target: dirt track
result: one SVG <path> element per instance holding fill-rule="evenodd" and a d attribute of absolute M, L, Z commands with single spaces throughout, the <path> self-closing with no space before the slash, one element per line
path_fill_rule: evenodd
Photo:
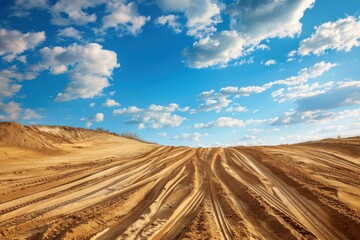
<path fill-rule="evenodd" d="M 202 148 L 196 149 L 185 147 L 168 147 L 123 140 L 112 137 L 106 141 L 97 138 L 73 144 L 61 145 L 66 153 L 56 153 L 51 156 L 30 150 L 19 150 L 9 147 L 0 147 L 0 239 L 189 239 L 360 239 L 360 138 L 346 140 L 273 147 Z"/>

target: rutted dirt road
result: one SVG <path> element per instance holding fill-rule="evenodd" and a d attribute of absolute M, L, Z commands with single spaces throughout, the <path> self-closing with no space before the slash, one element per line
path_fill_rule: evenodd
<path fill-rule="evenodd" d="M 50 154 L 31 149 L 0 146 L 0 239 L 335 239 L 360 239 L 360 138 L 324 141 L 294 145 L 270 147 L 195 148 L 181 147 L 171 147 L 148 144 L 104 134 L 85 138 L 76 142 L 55 145 L 64 152 Z"/>

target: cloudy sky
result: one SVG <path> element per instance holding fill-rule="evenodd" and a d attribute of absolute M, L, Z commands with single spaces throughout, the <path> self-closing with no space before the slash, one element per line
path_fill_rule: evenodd
<path fill-rule="evenodd" d="M 24 124 L 65 125 L 93 128 L 101 127 L 115 132 L 134 131 L 145 139 L 163 144 L 199 146 L 222 145 L 255 145 L 289 143 L 329 137 L 360 135 L 360 4 L 358 0 L 339 1 L 335 0 L 183 0 L 113 0 L 61 0 L 57 1 L 37 0 L 1 0 L 0 19 L 0 121 L 17 121 Z"/>

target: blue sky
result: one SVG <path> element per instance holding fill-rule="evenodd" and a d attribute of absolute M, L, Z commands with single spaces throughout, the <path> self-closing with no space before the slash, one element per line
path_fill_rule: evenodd
<path fill-rule="evenodd" d="M 181 1 L 171 0 L 127 1 L 81 0 L 75 1 L 17 0 L 13 1 L 2 1 L 0 25 L 0 121 L 17 121 L 24 124 L 65 125 L 93 128 L 101 127 L 119 133 L 126 131 L 136 132 L 144 139 L 167 145 L 188 145 L 192 146 L 265 145 L 300 142 L 330 137 L 360 135 L 360 72 L 359 68 L 360 44 L 360 3 L 355 0 L 344 1 L 306 0 L 301 1 L 287 0 L 249 0 L 221 1 L 213 0 Z"/>

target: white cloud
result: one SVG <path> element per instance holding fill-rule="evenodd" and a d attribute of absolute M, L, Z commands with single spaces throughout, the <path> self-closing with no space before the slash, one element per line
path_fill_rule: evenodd
<path fill-rule="evenodd" d="M 281 88 L 271 93 L 272 98 L 276 101 L 281 103 L 287 100 L 295 100 L 314 96 L 325 93 L 331 89 L 333 88 L 334 82 L 326 82 L 328 83 L 321 84 L 317 83 L 309 84 L 303 84 L 291 87 L 286 88 Z"/>
<path fill-rule="evenodd" d="M 113 115 L 118 115 L 133 114 L 138 113 L 144 110 L 142 109 L 141 109 L 135 106 L 129 106 L 131 107 L 119 109 L 113 110 Z"/>
<path fill-rule="evenodd" d="M 103 122 L 104 120 L 104 114 L 102 113 L 96 113 L 93 117 L 85 118 L 81 118 L 80 121 L 85 121 L 85 124 L 87 128 L 91 127 L 92 123 L 95 122 Z"/>
<path fill-rule="evenodd" d="M 167 133 L 165 132 L 161 132 L 156 135 L 158 135 L 164 137 L 168 136 L 167 135 Z"/>
<path fill-rule="evenodd" d="M 266 66 L 274 65 L 277 64 L 277 61 L 273 59 L 267 61 L 263 64 Z"/>
<path fill-rule="evenodd" d="M 93 119 L 95 122 L 100 122 L 104 121 L 104 114 L 102 113 L 96 113 Z"/>
<path fill-rule="evenodd" d="M 24 72 L 26 73 L 19 72 L 18 66 L 14 65 L 6 69 L 0 70 L 0 99 L 3 97 L 9 97 L 13 96 L 21 89 L 21 85 L 14 82 L 18 81 L 29 80 L 36 78 L 36 74 L 30 71 Z"/>
<path fill-rule="evenodd" d="M 179 16 L 171 14 L 167 15 L 163 15 L 159 17 L 154 21 L 155 23 L 155 24 L 164 26 L 166 25 L 170 28 L 176 33 L 181 33 L 182 31 L 181 27 L 182 27 L 180 23 L 179 22 Z"/>
<path fill-rule="evenodd" d="M 141 109 L 135 106 L 131 106 L 131 107 L 119 109 L 113 111 L 113 115 L 129 115 L 132 117 L 125 122 L 131 124 L 138 124 L 139 129 L 151 128 L 152 129 L 158 129 L 166 127 L 176 127 L 181 125 L 181 124 L 186 118 L 172 113 L 174 112 L 182 110 L 176 103 L 172 103 L 166 106 L 158 105 L 153 104 L 148 107 L 148 109 Z"/>
<path fill-rule="evenodd" d="M 187 19 L 186 26 L 188 30 L 187 33 L 190 36 L 194 36 L 200 38 L 212 33 L 216 31 L 215 27 L 218 23 L 222 21 L 220 15 L 222 5 L 216 1 L 212 0 L 199 0 L 195 1 L 187 0 L 183 1 L 171 0 L 156 0 L 161 9 L 168 12 L 182 12 Z"/>
<path fill-rule="evenodd" d="M 300 21 L 304 14 L 305 10 L 311 8 L 315 0 L 305 0 L 301 1 L 285 0 L 281 1 L 275 0 L 249 1 L 244 1 L 238 0 L 228 6 L 226 11 L 230 16 L 230 30 L 221 31 L 209 36 L 203 37 L 195 42 L 192 47 L 184 50 L 187 65 L 192 68 L 222 67 L 226 67 L 230 62 L 250 53 L 256 50 L 263 40 L 270 38 L 276 38 L 293 37 L 297 34 L 300 34 L 302 25 Z"/>
<path fill-rule="evenodd" d="M 331 84 L 327 83 L 322 86 L 322 90 L 317 94 L 312 95 L 297 99 L 295 103 L 298 105 L 298 110 L 304 111 L 309 110 L 328 109 L 332 109 L 347 106 L 360 105 L 360 81 L 349 81 L 345 82 L 339 82 L 335 84 Z"/>
<path fill-rule="evenodd" d="M 143 16 L 138 13 L 137 6 L 135 2 L 130 2 L 126 4 L 125 2 L 121 1 L 112 1 L 107 3 L 106 9 L 110 14 L 103 17 L 102 20 L 103 25 L 102 28 L 104 30 L 111 28 L 113 28 L 121 34 L 121 35 L 126 34 L 137 35 L 141 32 L 143 27 L 150 19 L 149 15 L 148 17 Z"/>
<path fill-rule="evenodd" d="M 18 119 L 22 111 L 21 105 L 13 101 L 6 103 L 1 103 L 0 101 L 0 120 L 2 120 L 9 121 L 7 120 L 13 121 Z"/>
<path fill-rule="evenodd" d="M 291 86 L 306 83 L 309 79 L 313 79 L 316 78 L 338 65 L 335 63 L 331 63 L 322 61 L 318 63 L 309 68 L 304 68 L 300 70 L 296 76 L 292 76 L 282 80 L 278 80 L 276 81 L 270 82 L 264 85 L 265 88 L 269 88 L 273 86 L 274 85 L 278 85 L 278 84 L 282 85 Z"/>
<path fill-rule="evenodd" d="M 260 93 L 266 90 L 266 88 L 265 87 L 257 86 L 253 86 L 241 87 L 241 88 L 229 86 L 220 89 L 220 93 L 224 95 L 228 95 L 245 96 L 249 96 L 250 94 L 259 93 Z"/>
<path fill-rule="evenodd" d="M 279 118 L 275 121 L 269 124 L 276 125 L 287 125 L 303 123 L 313 123 L 311 124 L 320 123 L 327 123 L 336 120 L 352 117 L 359 117 L 360 115 L 360 109 L 354 109 L 350 110 L 345 110 L 338 112 L 334 112 L 321 110 L 305 111 L 300 111 L 292 110 L 288 112 L 286 112 Z"/>
<path fill-rule="evenodd" d="M 0 102 L 0 120 L 7 121 L 14 121 L 19 119 L 20 118 L 24 120 L 37 119 L 43 118 L 42 117 L 42 116 L 34 111 L 34 110 L 29 109 L 25 109 L 25 110 L 21 107 L 19 103 L 13 101 L 9 101 L 11 102 L 5 103 Z"/>
<path fill-rule="evenodd" d="M 195 124 L 194 127 L 195 129 L 202 128 L 213 128 L 232 127 L 243 127 L 245 126 L 245 122 L 239 119 L 236 119 L 228 117 L 221 117 L 217 119 L 217 120 L 206 123 L 207 124 L 201 123 Z"/>
<path fill-rule="evenodd" d="M 53 5 L 49 10 L 52 15 L 52 19 L 51 20 L 53 24 L 63 26 L 74 24 L 77 25 L 84 25 L 95 22 L 97 18 L 96 14 L 87 12 L 87 10 L 93 8 L 106 2 L 106 0 L 94 0 L 90 1 L 86 0 L 75 0 L 77 1 L 60 0 Z"/>
<path fill-rule="evenodd" d="M 305 11 L 313 6 L 315 0 L 303 0 L 301 1 L 285 0 L 280 1 L 276 0 L 261 0 L 257 1 L 243 0 L 238 0 L 231 4 L 230 4 L 227 10 L 230 16 L 230 23 L 231 29 L 246 35 L 254 41 L 260 41 L 264 39 L 277 37 L 281 38 L 288 37 L 293 37 L 297 34 L 300 34 L 302 26 L 300 20 L 303 16 Z"/>
<path fill-rule="evenodd" d="M 81 40 L 82 38 L 81 33 L 79 31 L 72 27 L 66 27 L 68 28 L 60 29 L 58 32 L 57 36 L 62 37 L 72 38 L 77 40 Z"/>
<path fill-rule="evenodd" d="M 252 64 L 254 63 L 254 59 L 255 58 L 251 57 L 248 59 L 242 59 L 239 61 L 234 62 L 233 64 L 234 66 L 238 66 L 246 64 Z"/>
<path fill-rule="evenodd" d="M 114 100 L 112 99 L 107 99 L 102 105 L 106 107 L 111 107 L 120 106 L 120 104 Z"/>
<path fill-rule="evenodd" d="M 256 93 L 260 93 L 266 90 L 266 88 L 259 86 L 250 86 L 246 87 L 243 87 L 239 88 L 239 93 L 242 95 L 248 96 L 250 94 Z"/>
<path fill-rule="evenodd" d="M 172 112 L 176 111 L 179 107 L 178 104 L 174 103 L 172 103 L 167 106 L 158 105 L 152 104 L 149 106 L 148 110 L 156 112 Z"/>
<path fill-rule="evenodd" d="M 182 112 L 186 112 L 190 111 L 190 107 L 186 106 L 188 107 L 178 108 L 178 111 Z"/>
<path fill-rule="evenodd" d="M 334 22 L 327 22 L 315 28 L 316 32 L 308 38 L 301 41 L 299 46 L 298 53 L 302 56 L 313 54 L 318 55 L 324 54 L 326 50 L 330 49 L 338 51 L 344 51 L 348 52 L 354 47 L 360 46 L 360 42 L 359 38 L 360 34 L 360 17 L 349 16 L 338 20 Z"/>
<path fill-rule="evenodd" d="M 71 81 L 67 86 L 63 92 L 58 94 L 56 98 L 57 101 L 67 101 L 79 98 L 91 98 L 101 93 L 104 88 L 109 86 L 108 78 L 111 77 L 113 69 L 119 66 L 116 53 L 112 51 L 102 49 L 102 46 L 96 43 L 89 43 L 85 45 L 80 45 L 76 44 L 66 47 L 54 47 L 52 48 L 46 47 L 40 50 L 42 60 L 38 65 L 34 66 L 34 71 L 39 71 L 49 69 L 51 74 L 59 74 L 67 72 Z"/>
<path fill-rule="evenodd" d="M 179 135 L 173 137 L 172 139 L 177 140 L 183 140 L 199 142 L 202 136 L 203 137 L 208 136 L 208 134 L 207 133 L 203 134 L 197 133 L 199 132 L 196 132 L 192 133 L 186 133 Z"/>
<path fill-rule="evenodd" d="M 208 112 L 214 110 L 215 110 L 218 112 L 219 112 L 224 108 L 228 107 L 232 100 L 230 100 L 225 97 L 220 97 L 216 99 L 206 99 L 204 103 L 200 104 L 198 111 L 204 111 Z"/>
<path fill-rule="evenodd" d="M 9 79 L 3 76 L 2 75 L 0 71 L 0 99 L 3 97 L 10 97 L 14 95 L 21 89 L 21 85 L 12 83 Z"/>
<path fill-rule="evenodd" d="M 138 119 L 137 116 L 133 116 L 132 122 L 133 121 L 138 122 L 139 124 L 139 128 L 142 129 L 146 128 L 159 129 L 165 127 L 176 127 L 181 125 L 181 124 L 186 118 L 174 114 L 174 115 L 168 112 L 162 112 L 144 111 Z"/>
<path fill-rule="evenodd" d="M 195 41 L 190 50 L 189 48 L 184 50 L 184 55 L 187 60 L 186 62 L 189 67 L 198 69 L 210 67 L 215 66 L 222 67 L 226 67 L 229 62 L 242 56 L 244 48 L 246 41 L 235 31 L 224 31 L 213 34 L 215 35 L 211 36 Z"/>
<path fill-rule="evenodd" d="M 206 99 L 214 97 L 215 90 L 209 90 L 211 91 L 207 91 L 200 93 L 199 98 L 202 99 Z"/>
<path fill-rule="evenodd" d="M 24 120 L 35 119 L 41 119 L 42 117 L 41 115 L 37 113 L 33 110 L 29 109 L 26 109 L 24 112 L 23 118 Z"/>
<path fill-rule="evenodd" d="M 242 145 L 249 146 L 258 145 L 262 145 L 266 143 L 261 139 L 256 137 L 257 136 L 249 135 L 245 135 L 241 137 L 240 137 L 236 143 L 235 145 Z"/>
<path fill-rule="evenodd" d="M 50 6 L 48 6 L 48 1 L 46 0 L 15 0 L 14 6 L 12 7 L 13 11 L 12 16 L 20 17 L 24 17 L 28 15 L 29 15 L 29 10 L 37 8 L 40 9 L 46 9 Z"/>
<path fill-rule="evenodd" d="M 245 107 L 241 106 L 236 106 L 238 107 L 232 107 L 226 108 L 226 112 L 246 112 L 249 110 Z"/>
<path fill-rule="evenodd" d="M 11 61 L 17 57 L 17 55 L 22 53 L 29 49 L 33 49 L 45 40 L 45 31 L 39 32 L 34 32 L 22 33 L 16 30 L 9 30 L 1 28 L 0 31 L 0 56 L 3 56 L 4 61 Z"/>
<path fill-rule="evenodd" d="M 311 132 L 312 135 L 317 134 L 322 134 L 320 135 L 323 139 L 325 137 L 329 138 L 330 137 L 337 137 L 339 136 L 344 137 L 360 135 L 360 122 L 356 122 L 358 123 L 351 124 L 346 126 L 340 125 L 325 126 L 320 128 L 318 128 Z"/>
<path fill-rule="evenodd" d="M 89 107 L 94 107 L 96 104 L 93 102 L 89 104 Z"/>

